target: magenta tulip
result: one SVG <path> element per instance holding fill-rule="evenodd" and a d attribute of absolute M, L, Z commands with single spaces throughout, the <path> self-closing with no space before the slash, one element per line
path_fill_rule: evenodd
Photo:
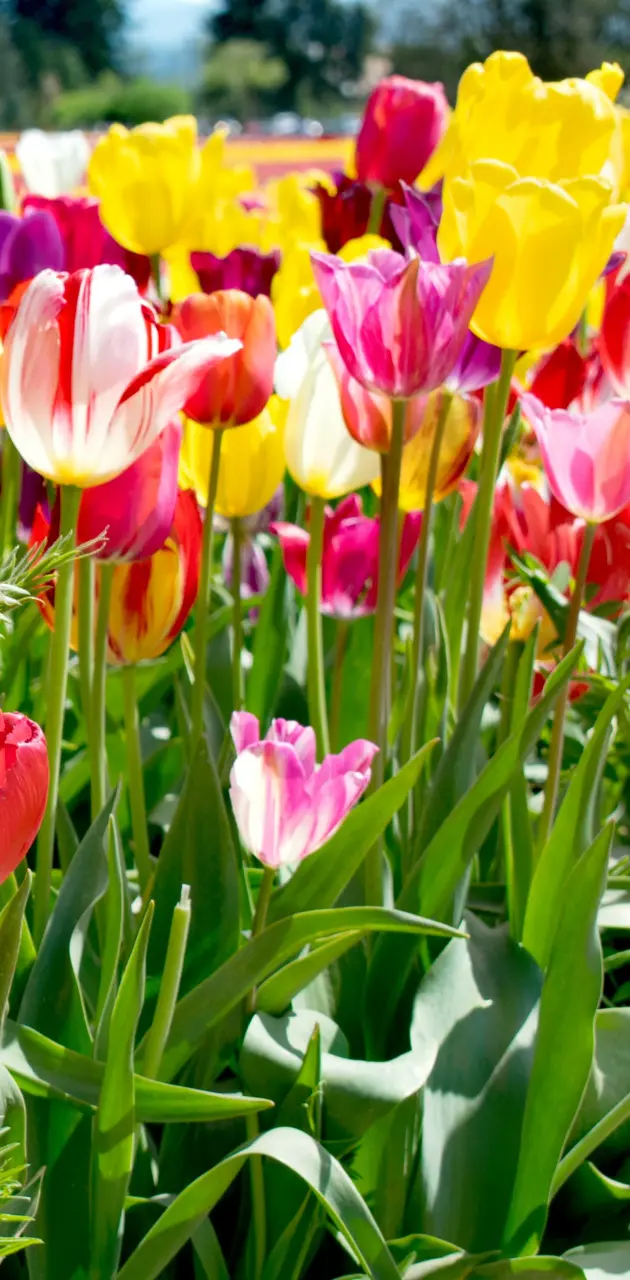
<path fill-rule="evenodd" d="M 149 558 L 164 546 L 172 526 L 177 498 L 179 454 L 182 436 L 182 425 L 177 421 L 167 426 L 157 439 L 132 466 L 109 482 L 83 491 L 78 524 L 78 540 L 83 543 L 104 535 L 104 546 L 97 558 L 109 561 L 131 561 Z"/>
<path fill-rule="evenodd" d="M 326 507 L 323 539 L 321 612 L 342 619 L 365 616 L 376 609 L 378 590 L 379 519 L 363 516 L 361 498 L 351 494 L 341 502 L 334 511 Z M 299 526 L 277 521 L 269 527 L 279 537 L 285 569 L 303 596 L 307 590 L 307 557 L 310 535 Z M 411 513 L 403 519 L 399 553 L 398 582 L 402 582 L 419 539 L 422 517 L 420 513 Z"/>
<path fill-rule="evenodd" d="M 316 765 L 315 730 L 292 721 L 274 720 L 265 738 L 261 740 L 259 720 L 248 712 L 234 712 L 230 726 L 237 757 L 230 774 L 230 799 L 243 846 L 268 868 L 297 864 L 320 848 L 340 826 L 349 812 L 366 790 L 371 778 L 371 763 L 378 747 L 364 739 L 353 742 L 337 755 L 328 755 L 320 765 Z"/>
<path fill-rule="evenodd" d="M 491 261 L 470 266 L 462 260 L 447 264 L 420 261 L 419 257 L 405 258 L 389 249 L 369 252 L 367 262 L 346 263 L 334 256 L 312 253 L 314 273 L 347 371 L 368 390 L 382 393 L 394 399 L 403 399 L 438 388 L 453 370 L 468 335 L 469 323 L 491 272 Z"/>
<path fill-rule="evenodd" d="M 448 120 L 449 108 L 443 85 L 439 83 L 428 83 L 395 75 L 382 80 L 373 91 L 367 103 L 356 146 L 356 171 L 360 181 L 391 188 L 401 181 L 413 183 L 419 175 L 442 137 Z"/>
<path fill-rule="evenodd" d="M 567 510 L 590 523 L 602 523 L 617 515 L 630 501 L 630 400 L 611 400 L 587 414 L 572 413 L 564 409 L 551 410 L 530 393 L 521 397 L 522 411 L 536 434 L 550 487 L 554 495 Z"/>
<path fill-rule="evenodd" d="M 33 843 L 43 819 L 47 801 L 49 782 L 49 764 L 45 737 L 39 726 L 25 716 L 17 713 L 4 713 L 0 712 L 0 882 L 4 882 L 25 856 Z"/>
<path fill-rule="evenodd" d="M 104 264 L 118 265 L 134 279 L 139 289 L 146 290 L 151 274 L 151 260 L 146 256 L 128 251 L 118 244 L 106 229 L 100 219 L 99 201 L 93 197 L 65 195 L 52 198 L 36 195 L 28 195 L 23 202 L 24 211 L 31 216 L 34 210 L 38 216 L 45 214 L 54 220 L 63 246 L 63 260 L 59 263 L 44 263 L 57 269 L 71 272 Z"/>

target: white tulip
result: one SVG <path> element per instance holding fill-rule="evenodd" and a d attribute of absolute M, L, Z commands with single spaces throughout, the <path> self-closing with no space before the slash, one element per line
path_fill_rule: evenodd
<path fill-rule="evenodd" d="M 38 129 L 29 129 L 22 133 L 16 147 L 16 155 L 27 187 L 30 193 L 52 198 L 73 192 L 84 183 L 90 154 L 90 146 L 84 133 L 79 130 L 50 134 Z"/>
<path fill-rule="evenodd" d="M 332 338 L 332 331 L 325 310 L 320 310 L 310 315 L 293 337 L 288 348 L 276 359 L 275 386 L 279 396 L 290 401 L 285 431 L 285 453 L 288 470 L 298 485 L 309 494 L 327 499 L 337 498 L 372 482 L 380 474 L 379 454 L 361 446 L 350 436 L 344 421 L 336 379 L 322 344 Z"/>

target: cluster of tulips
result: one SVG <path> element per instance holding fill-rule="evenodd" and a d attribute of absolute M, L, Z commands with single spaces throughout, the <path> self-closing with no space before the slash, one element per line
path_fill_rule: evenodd
<path fill-rule="evenodd" d="M 583 78 L 544 84 L 517 53 L 497 53 L 465 73 L 451 114 L 441 87 L 392 78 L 374 90 L 357 142 L 354 172 L 339 178 L 295 173 L 259 191 L 251 172 L 228 165 L 220 132 L 200 146 L 192 118 L 108 132 L 87 160 L 88 193 L 28 194 L 19 212 L 0 212 L 2 434 L 1 551 L 8 554 L 19 536 L 31 546 L 80 545 L 39 601 L 51 635 L 44 738 L 38 726 L 18 714 L 0 714 L 0 864 L 5 878 L 25 855 L 39 830 L 35 911 L 39 936 L 48 920 L 69 652 L 77 651 L 90 752 L 93 817 L 102 811 L 110 781 L 105 745 L 105 685 L 107 664 L 122 666 L 132 710 L 136 665 L 162 656 L 193 617 L 189 708 L 192 743 L 203 735 L 207 644 L 219 569 L 214 552 L 215 531 L 227 532 L 221 570 L 232 604 L 234 741 L 231 799 L 244 846 L 271 870 L 296 863 L 322 845 L 371 783 L 373 788 L 419 747 L 417 696 L 435 506 L 459 489 L 458 527 L 475 522 L 466 627 L 453 710 L 467 702 L 485 650 L 507 627 L 522 640 L 539 624 L 538 669 L 542 681 L 558 657 L 559 634 L 532 587 L 518 575 L 518 556 L 533 555 L 552 578 L 562 564 L 570 612 L 562 646 L 572 648 L 581 608 L 621 609 L 630 591 L 630 285 L 624 241 L 630 174 L 630 118 L 615 103 L 622 72 L 609 64 Z M 267 552 L 274 539 L 306 609 L 308 727 L 277 719 L 265 737 L 247 706 L 248 655 L 243 635 L 268 584 Z M 322 615 L 348 624 L 375 613 L 369 699 L 369 741 L 353 741 L 337 754 L 335 691 L 327 698 Z M 392 730 L 403 677 L 395 620 L 397 590 L 412 570 L 415 576 L 408 690 Z M 152 874 L 141 774 L 130 770 L 135 856 L 143 890 Z M 556 810 L 567 699 L 556 710 L 542 823 L 548 830 Z M 383 855 L 378 844 L 366 862 L 366 900 L 382 901 Z M 282 485 L 293 497 L 284 520 Z"/>

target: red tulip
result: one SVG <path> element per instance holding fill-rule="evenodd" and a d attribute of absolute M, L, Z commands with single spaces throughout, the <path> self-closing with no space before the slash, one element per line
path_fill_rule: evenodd
<path fill-rule="evenodd" d="M 6 880 L 27 853 L 36 836 L 44 816 L 49 787 L 49 766 L 45 737 L 39 726 L 25 716 L 17 713 L 4 713 L 0 712 L 0 882 Z"/>
<path fill-rule="evenodd" d="M 399 181 L 414 183 L 438 144 L 446 127 L 449 108 L 442 83 L 431 84 L 394 75 L 381 81 L 368 100 L 356 147 L 356 168 L 359 181 L 377 184 L 389 189 L 394 188 Z"/>
<path fill-rule="evenodd" d="M 262 294 L 254 298 L 241 291 L 229 289 L 208 295 L 198 294 L 192 295 L 174 309 L 172 320 L 185 342 L 225 334 L 240 341 L 243 347 L 222 370 L 214 369 L 201 383 L 186 403 L 184 413 L 200 424 L 214 427 L 238 426 L 250 422 L 263 411 L 272 392 L 276 351 L 275 318 L 270 300 Z"/>

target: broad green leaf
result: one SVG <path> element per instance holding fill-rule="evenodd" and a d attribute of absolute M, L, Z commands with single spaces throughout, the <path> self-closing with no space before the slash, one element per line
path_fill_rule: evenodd
<path fill-rule="evenodd" d="M 561 662 L 546 682 L 543 693 L 524 721 L 501 745 L 468 791 L 442 823 L 408 880 L 397 900 L 399 909 L 420 911 L 439 918 L 447 919 L 452 916 L 454 895 L 473 858 L 492 826 L 519 769 L 533 747 L 556 699 L 570 676 L 579 651 L 579 646 Z M 398 1004 L 416 953 L 415 943 L 407 939 L 381 938 L 376 942 L 368 975 L 366 994 L 368 1016 L 366 1028 L 370 1050 L 375 1056 L 385 1053 L 391 1027 L 395 1022 Z"/>
<path fill-rule="evenodd" d="M 357 1139 L 375 1122 L 403 1100 L 418 1092 L 426 1080 L 434 1061 L 435 1045 L 425 1044 L 416 1053 L 410 1052 L 388 1062 L 368 1062 L 349 1057 L 347 1043 L 332 1020 L 311 1010 L 302 1010 L 277 1018 L 261 1013 L 251 1020 L 244 1040 L 239 1063 L 241 1075 L 248 1089 L 271 1098 L 277 1104 L 281 1104 L 298 1078 L 315 1027 L 319 1025 L 322 1035 L 321 1075 L 324 1087 L 324 1125 L 326 1140 L 336 1142 L 345 1148 Z"/>
<path fill-rule="evenodd" d="M 57 1037 L 69 1047 L 88 1054 L 91 1050 L 91 1038 L 85 1013 L 78 975 L 85 946 L 88 928 L 94 907 L 107 891 L 108 877 L 106 838 L 108 823 L 116 805 L 117 795 L 115 791 L 82 841 L 63 880 L 58 898 L 48 924 L 20 1006 L 19 1021 L 51 1037 Z"/>
<path fill-rule="evenodd" d="M 191 923 L 181 988 L 182 994 L 207 977 L 236 951 L 239 943 L 239 876 L 236 850 L 218 776 L 206 742 L 203 738 L 193 758 L 172 824 L 160 852 L 153 891 L 155 903 L 155 920 L 148 952 L 148 995 L 157 994 L 174 910 L 180 898 L 182 884 L 190 885 Z"/>
<path fill-rule="evenodd" d="M 297 913 L 332 906 L 355 874 L 375 840 L 383 831 L 401 807 L 415 784 L 435 744 L 429 742 L 393 777 L 349 814 L 342 826 L 318 853 L 304 860 L 290 880 L 272 895 L 268 918 L 270 922 L 278 921 Z"/>
<path fill-rule="evenodd" d="M 357 931 L 335 937 L 310 949 L 306 955 L 302 956 L 286 965 L 264 982 L 257 990 L 257 1007 L 259 1011 L 275 1014 L 282 1013 L 289 1005 L 293 997 L 302 990 L 319 974 L 366 936 L 364 932 Z"/>
<path fill-rule="evenodd" d="M 111 1016 L 116 996 L 119 958 L 123 940 L 127 889 L 124 864 L 124 857 L 114 820 L 110 819 L 108 834 L 108 885 L 105 901 L 105 933 L 101 961 L 100 978 L 96 1013 L 95 1058 L 106 1059 Z"/>
<path fill-rule="evenodd" d="M 421 1140 L 422 1102 L 422 1090 L 401 1101 L 368 1128 L 352 1154 L 352 1176 L 358 1189 L 370 1207 L 387 1241 L 402 1235 L 406 1222 L 412 1220 L 414 1211 L 409 1202 L 412 1186 L 415 1181 Z"/>
<path fill-rule="evenodd" d="M 147 948 L 153 913 L 151 902 L 145 915 L 118 990 L 111 1012 L 109 1046 L 94 1124 L 91 1169 L 90 1254 L 90 1280 L 113 1280 L 117 1271 L 123 1237 L 125 1201 L 134 1161 L 136 1119 L 134 1065 L 135 1034 L 144 1000 Z"/>
<path fill-rule="evenodd" d="M 265 1156 L 288 1167 L 311 1188 L 336 1227 L 348 1242 L 370 1280 L 400 1280 L 399 1271 L 369 1210 L 340 1164 L 311 1137 L 294 1129 L 279 1128 L 261 1136 L 227 1157 L 208 1172 L 186 1187 L 174 1200 L 121 1269 L 118 1280 L 154 1280 L 192 1235 L 199 1224 L 216 1205 L 250 1156 Z"/>
<path fill-rule="evenodd" d="M 476 681 L 470 697 L 459 718 L 458 723 L 434 774 L 415 842 L 414 857 L 419 857 L 462 796 L 468 790 L 474 771 L 474 762 L 479 742 L 482 716 L 486 705 L 498 685 L 509 639 L 509 625 L 489 654 Z"/>
<path fill-rule="evenodd" d="M 31 886 L 32 874 L 27 870 L 22 881 L 0 913 L 0 1024 L 7 1008 L 13 980 L 19 955 L 24 925 L 24 914 Z"/>
<path fill-rule="evenodd" d="M 263 729 L 273 715 L 287 650 L 288 634 L 287 579 L 284 568 L 280 545 L 275 548 L 272 565 L 270 583 L 260 611 L 254 637 L 252 666 L 247 683 L 247 709 L 258 717 Z"/>
<path fill-rule="evenodd" d="M 552 1188 L 554 1195 L 573 1172 L 603 1143 L 607 1143 L 607 1151 L 615 1155 L 621 1155 L 627 1151 L 630 1138 L 630 1009 L 626 1007 L 617 1009 L 599 1009 L 595 1022 L 595 1053 L 590 1078 L 572 1132 L 569 1146 L 556 1171 Z"/>
<path fill-rule="evenodd" d="M 602 989 L 603 965 L 597 923 L 598 906 L 605 882 L 613 829 L 609 824 L 581 857 L 568 878 L 561 898 L 556 904 L 557 926 L 541 997 L 539 1024 L 523 1122 L 519 1163 L 504 1240 L 510 1255 L 532 1253 L 538 1248 L 545 1223 L 553 1179 L 587 1083 L 593 1060 L 595 1018 Z"/>
<path fill-rule="evenodd" d="M 458 936 L 456 930 L 406 913 L 383 908 L 353 907 L 309 912 L 280 920 L 252 939 L 212 975 L 180 1000 L 175 1009 L 170 1035 L 162 1061 L 161 1076 L 169 1080 L 187 1062 L 207 1031 L 241 1001 L 253 987 L 261 983 L 284 962 L 318 939 L 346 931 L 390 930 L 442 936 Z M 138 1052 L 141 1063 L 143 1044 Z"/>
<path fill-rule="evenodd" d="M 566 1251 L 564 1257 L 579 1268 L 586 1280 L 623 1280 L 628 1274 L 629 1265 L 628 1260 L 629 1244 L 627 1239 L 618 1242 L 610 1241 L 579 1246 Z"/>
<path fill-rule="evenodd" d="M 472 1273 L 481 1280 L 511 1280 L 511 1277 L 519 1277 L 519 1280 L 538 1280 L 539 1276 L 546 1275 L 549 1280 L 584 1280 L 584 1273 L 579 1266 L 563 1258 L 548 1256 L 535 1256 L 517 1259 L 509 1259 L 483 1264 Z"/>
<path fill-rule="evenodd" d="M 506 1220 L 519 1158 L 521 1127 L 526 1103 L 528 1072 L 532 1061 L 542 977 L 535 963 L 510 937 L 506 926 L 490 930 L 472 915 L 467 918 L 470 936 L 466 942 L 449 944 L 425 976 L 415 998 L 411 1028 L 412 1051 L 423 1056 L 432 1055 L 433 1065 L 424 1090 L 421 1172 L 425 1230 L 472 1252 L 498 1249 Z"/>
<path fill-rule="evenodd" d="M 7 1021 L 0 1046 L 0 1064 L 9 1070 L 24 1092 L 33 1097 L 67 1100 L 75 1107 L 91 1112 L 98 1104 L 105 1069 L 103 1063 L 65 1048 L 30 1028 Z M 265 1099 L 226 1093 L 215 1093 L 149 1080 L 137 1075 L 134 1082 L 137 1119 L 144 1123 L 197 1122 L 228 1119 L 267 1109 L 271 1104 Z"/>
<path fill-rule="evenodd" d="M 598 782 L 605 760 L 609 740 L 611 723 L 624 701 L 630 682 L 629 676 L 607 699 L 573 773 L 561 806 L 535 872 L 528 900 L 523 936 L 524 944 L 543 969 L 547 966 L 552 947 L 557 917 L 557 905 L 566 892 L 566 883 L 572 867 L 596 834 Z"/>

